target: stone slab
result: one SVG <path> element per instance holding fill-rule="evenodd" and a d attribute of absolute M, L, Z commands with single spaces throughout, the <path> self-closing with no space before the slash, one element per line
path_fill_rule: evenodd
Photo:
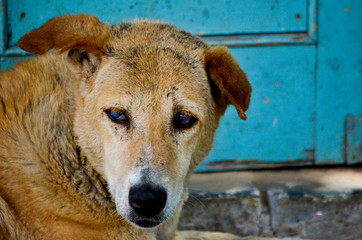
<path fill-rule="evenodd" d="M 192 176 L 190 184 L 191 191 L 189 200 L 185 205 L 180 221 L 179 229 L 228 232 L 250 240 L 254 237 L 300 239 L 330 239 L 337 240 L 362 239 L 362 167 L 353 168 L 315 169 L 285 170 L 232 172 L 205 174 L 196 174 Z"/>

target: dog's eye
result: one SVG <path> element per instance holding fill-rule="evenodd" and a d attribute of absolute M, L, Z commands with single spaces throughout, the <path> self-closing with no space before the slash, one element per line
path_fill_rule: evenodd
<path fill-rule="evenodd" d="M 177 129 L 187 129 L 192 127 L 197 121 L 197 120 L 194 116 L 190 115 L 192 114 L 184 113 L 181 112 L 176 114 L 174 120 L 174 124 Z"/>
<path fill-rule="evenodd" d="M 109 109 L 104 111 L 107 114 L 108 118 L 112 120 L 112 121 L 123 125 L 128 127 L 129 125 L 129 120 L 125 113 L 123 112 L 119 112 Z"/>

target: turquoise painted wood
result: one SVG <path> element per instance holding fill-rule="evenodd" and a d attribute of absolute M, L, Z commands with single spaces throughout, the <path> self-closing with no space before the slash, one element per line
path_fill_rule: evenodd
<path fill-rule="evenodd" d="M 59 0 L 52 1 L 44 0 L 2 0 L 0 6 L 0 39 L 1 69 L 5 69 L 30 56 L 15 46 L 17 40 L 25 33 L 39 26 L 52 17 L 65 14 L 88 13 L 96 15 L 100 20 L 118 24 L 122 19 L 147 18 L 165 21 L 198 35 L 213 45 L 227 45 L 241 66 L 245 70 L 254 89 L 247 121 L 241 121 L 232 107 L 228 109 L 216 134 L 214 148 L 197 171 L 219 171 L 254 168 L 327 164 L 350 164 L 361 163 L 362 143 L 362 95 L 362 1 L 348 0 L 343 1 L 333 0 L 212 0 L 151 0 L 133 1 Z"/>
<path fill-rule="evenodd" d="M 6 4 L 4 1 L 0 1 L 0 54 L 3 54 L 6 49 L 7 45 L 7 37 L 6 14 Z"/>
<path fill-rule="evenodd" d="M 319 164 L 332 163 L 344 163 L 348 148 L 345 142 L 346 128 L 344 123 L 348 115 L 356 117 L 362 116 L 362 6 L 362 1 L 349 0 L 347 1 L 334 1 L 334 5 L 322 0 L 319 4 L 318 59 L 317 83 L 316 88 L 317 93 L 316 106 L 316 162 Z M 362 156 L 359 156 L 359 161 L 362 161 Z"/>
<path fill-rule="evenodd" d="M 75 0 L 49 1 L 47 0 L 8 0 L 8 22 L 12 31 L 12 35 L 10 41 L 10 45 L 14 45 L 19 38 L 27 31 L 44 23 L 45 20 L 58 15 L 80 13 L 88 13 L 96 15 L 103 21 L 114 23 L 118 23 L 123 19 L 146 18 L 153 19 L 158 19 L 172 23 L 181 28 L 186 29 L 194 34 L 205 34 L 209 35 L 245 33 L 278 32 L 299 32 L 306 31 L 307 14 L 306 5 L 307 0 L 290 1 L 286 0 L 271 1 L 263 0 L 246 0 L 242 1 L 238 0 L 215 0 L 211 1 L 205 0 L 184 0 L 180 1 L 162 0 L 149 0 L 133 1 L 125 0 L 117 1 L 111 0 L 97 1 Z"/>
<path fill-rule="evenodd" d="M 354 164 L 359 163 L 361 162 L 362 152 L 362 117 L 353 117 L 349 114 L 346 119 L 345 125 L 346 129 L 346 135 L 345 139 L 346 143 L 346 150 L 345 152 L 348 165 L 349 164 Z"/>
<path fill-rule="evenodd" d="M 248 121 L 240 121 L 234 108 L 230 107 L 221 122 L 215 138 L 215 144 L 210 156 L 206 160 L 204 165 L 198 170 L 219 170 L 227 168 L 247 168 L 254 167 L 259 163 L 263 162 L 270 165 L 279 163 L 284 164 L 290 163 L 303 165 L 311 164 L 313 159 L 314 139 L 314 111 L 315 87 L 314 78 L 315 56 L 316 50 L 315 46 L 305 46 L 254 47 L 246 48 L 232 48 L 231 51 L 238 61 L 241 67 L 247 73 L 253 87 L 253 95 L 249 109 L 247 113 Z M 291 52 L 293 56 L 293 64 L 290 58 Z M 222 163 L 225 159 L 229 160 Z"/>

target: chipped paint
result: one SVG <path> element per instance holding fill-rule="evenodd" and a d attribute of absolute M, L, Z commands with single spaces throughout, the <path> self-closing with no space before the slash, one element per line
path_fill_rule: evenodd
<path fill-rule="evenodd" d="M 275 117 L 273 121 L 273 124 L 272 124 L 274 128 L 276 126 L 278 122 L 278 118 Z"/>
<path fill-rule="evenodd" d="M 26 13 L 25 12 L 21 12 L 20 17 L 21 21 L 24 17 L 25 19 Z"/>
<path fill-rule="evenodd" d="M 345 158 L 347 163 L 351 164 L 360 163 L 362 160 L 362 116 L 357 117 L 353 117 L 349 115 L 349 116 L 346 117 L 345 124 L 345 137 L 344 141 L 345 149 Z"/>

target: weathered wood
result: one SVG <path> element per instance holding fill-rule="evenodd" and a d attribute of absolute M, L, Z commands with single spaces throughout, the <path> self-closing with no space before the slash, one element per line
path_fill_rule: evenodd
<path fill-rule="evenodd" d="M 361 16 L 362 5 L 361 1 L 348 0 L 344 1 L 333 1 L 333 4 L 326 1 L 319 1 L 318 10 L 319 17 L 318 38 L 318 59 L 316 69 L 316 90 L 317 94 L 316 103 L 316 162 L 319 164 L 331 163 L 340 164 L 345 162 L 344 151 L 344 126 L 345 118 L 349 115 L 356 117 L 362 115 L 362 99 L 361 95 L 362 89 L 362 53 L 361 48 L 362 44 L 361 40 L 362 32 L 362 14 Z"/>
<path fill-rule="evenodd" d="M 1 54 L 6 50 L 7 44 L 7 26 L 6 19 L 7 21 L 6 14 L 6 0 L 0 0 L 0 54 Z"/>
<path fill-rule="evenodd" d="M 198 168 L 199 171 L 210 170 L 208 166 L 212 162 L 229 159 L 244 160 L 248 162 L 254 160 L 277 163 L 280 165 L 303 161 L 307 164 L 314 159 L 314 155 L 309 153 L 314 150 L 314 122 L 315 90 L 314 74 L 316 47 L 312 46 L 270 46 L 266 47 L 232 48 L 231 51 L 238 61 L 241 67 L 247 73 L 253 89 L 250 107 L 247 112 L 248 120 L 243 122 L 239 121 L 233 109 L 228 109 L 221 121 L 216 133 L 214 146 L 209 157 L 205 159 L 204 164 Z M 241 169 L 238 163 L 236 168 Z"/>
<path fill-rule="evenodd" d="M 52 1 L 44 0 L 35 0 L 31 1 L 23 0 L 8 0 L 8 15 L 10 28 L 12 29 L 12 35 L 10 41 L 10 46 L 15 45 L 16 41 L 26 32 L 31 30 L 35 27 L 39 27 L 45 20 L 58 15 L 81 13 L 88 13 L 99 16 L 100 20 L 118 24 L 123 19 L 145 18 L 154 19 L 158 19 L 174 24 L 182 29 L 186 29 L 194 34 L 213 34 L 258 33 L 283 32 L 303 32 L 307 30 L 307 0 L 290 1 L 288 0 L 270 1 L 262 0 L 244 0 L 246 1 L 232 0 L 227 1 L 221 0 L 207 1 L 203 0 L 193 1 L 195 0 L 179 1 L 155 0 L 145 1 L 127 0 L 115 1 L 111 0 L 99 1 L 75 0 Z"/>

